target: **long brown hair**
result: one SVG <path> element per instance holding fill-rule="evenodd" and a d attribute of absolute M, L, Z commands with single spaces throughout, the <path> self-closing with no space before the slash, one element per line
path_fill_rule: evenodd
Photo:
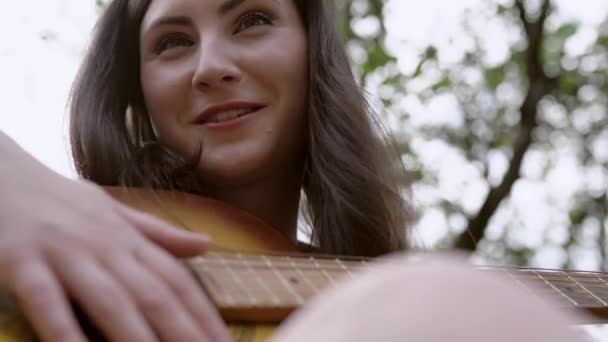
<path fill-rule="evenodd" d="M 409 200 L 409 188 L 399 156 L 389 147 L 374 114 L 353 76 L 346 53 L 335 25 L 335 6 L 328 0 L 293 0 L 307 28 L 309 54 L 308 149 L 303 185 L 305 218 L 309 221 L 311 242 L 323 253 L 347 255 L 375 256 L 405 248 L 412 210 Z M 205 193 L 193 173 L 199 158 L 185 160 L 157 144 L 145 107 L 140 83 L 139 54 L 139 29 L 144 16 L 152 0 L 111 0 L 97 24 L 93 38 L 72 90 L 70 105 L 72 154 L 79 176 L 101 185 L 145 186 L 178 190 L 196 193 Z"/>

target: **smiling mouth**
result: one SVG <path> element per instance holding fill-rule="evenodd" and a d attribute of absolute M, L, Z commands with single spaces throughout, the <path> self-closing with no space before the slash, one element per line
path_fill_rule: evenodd
<path fill-rule="evenodd" d="M 265 107 L 264 105 L 255 103 L 239 102 L 228 102 L 220 105 L 209 107 L 192 122 L 197 125 L 216 125 L 233 121 L 240 121 L 241 118 L 254 113 Z"/>
<path fill-rule="evenodd" d="M 237 109 L 224 111 L 216 114 L 206 119 L 202 124 L 211 123 L 219 123 L 233 120 L 238 118 L 252 113 L 258 110 L 260 108 L 247 108 L 245 109 Z"/>

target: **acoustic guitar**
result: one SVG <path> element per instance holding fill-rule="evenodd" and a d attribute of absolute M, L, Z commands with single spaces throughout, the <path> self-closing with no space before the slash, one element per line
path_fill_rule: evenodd
<path fill-rule="evenodd" d="M 347 279 L 360 268 L 367 267 L 372 261 L 367 259 L 331 257 L 302 253 L 281 234 L 254 217 L 218 201 L 184 193 L 113 187 L 109 187 L 105 190 L 118 200 L 134 208 L 153 214 L 183 229 L 204 232 L 211 236 L 215 246 L 207 255 L 183 261 L 217 307 L 235 339 L 240 342 L 258 342 L 266 340 L 278 324 L 315 294 L 343 278 Z M 594 321 L 577 323 L 595 323 L 608 321 L 608 273 L 498 267 L 479 267 L 484 270 L 504 273 L 515 283 L 533 292 L 540 291 L 555 297 L 559 303 L 591 312 Z M 0 342 L 37 341 L 35 333 L 20 311 L 17 302 L 5 291 L 0 291 Z M 105 340 L 84 318 L 80 316 L 84 329 L 94 342 Z"/>

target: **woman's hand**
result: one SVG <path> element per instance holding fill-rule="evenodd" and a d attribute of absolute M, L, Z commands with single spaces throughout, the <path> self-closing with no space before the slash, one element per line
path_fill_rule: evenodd
<path fill-rule="evenodd" d="M 47 341 L 86 341 L 71 308 L 68 298 L 77 303 L 107 338 L 117 341 L 229 341 L 230 337 L 218 314 L 190 275 L 175 257 L 186 257 L 204 253 L 209 244 L 207 237 L 176 229 L 155 218 L 128 208 L 113 199 L 98 187 L 86 182 L 69 180 L 50 171 L 22 151 L 0 132 L 0 188 L 0 281 L 16 295 L 25 313 L 41 338 Z"/>

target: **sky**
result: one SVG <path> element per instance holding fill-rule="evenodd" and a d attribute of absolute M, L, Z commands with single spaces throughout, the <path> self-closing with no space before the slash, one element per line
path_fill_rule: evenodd
<path fill-rule="evenodd" d="M 69 159 L 69 147 L 65 115 L 66 102 L 68 94 L 97 15 L 94 0 L 21 0 L 0 2 L 0 96 L 3 104 L 0 113 L 0 129 L 18 142 L 23 148 L 56 172 L 69 177 L 76 177 Z M 461 31 L 462 12 L 469 7 L 483 12 L 485 0 L 388 0 L 387 11 L 388 45 L 398 58 L 401 70 L 405 72 L 415 67 L 420 51 L 430 43 L 440 46 L 451 45 L 439 58 L 446 66 L 457 60 L 468 44 Z M 432 198 L 440 191 L 442 196 L 457 196 L 463 193 L 484 194 L 484 185 L 466 180 L 476 178 L 475 170 L 465 167 L 455 169 L 452 165 L 464 165 L 458 154 L 452 153 L 447 145 L 434 142 L 414 142 L 423 151 L 428 164 L 436 167 L 439 177 L 446 179 L 441 189 L 419 189 L 419 205 L 425 206 L 425 198 Z M 522 182 L 514 190 L 513 196 L 520 205 L 501 213 L 504 217 L 513 214 L 509 210 L 518 211 L 529 220 L 530 225 L 546 225 L 552 222 L 538 221 L 539 213 L 549 213 L 556 208 L 542 207 L 552 195 L 548 189 L 558 183 L 561 193 L 570 191 L 564 179 L 571 180 L 570 186 L 574 189 L 581 178 L 573 161 L 565 158 L 553 177 L 555 183 Z M 559 10 L 551 25 L 566 20 L 578 20 L 583 23 L 583 31 L 569 47 L 573 54 L 582 49 L 589 40 L 589 29 L 604 19 L 608 13 L 608 0 L 556 0 Z M 479 19 L 470 24 L 487 33 L 488 63 L 499 63 L 506 55 L 506 45 L 513 35 L 496 22 Z M 413 125 L 432 121 L 447 121 L 458 125 L 458 116 L 445 115 L 454 109 L 454 99 L 444 95 L 429 105 L 411 104 Z M 422 218 L 420 238 L 431 242 L 444 234 L 448 223 L 441 213 L 431 210 Z M 543 258 L 542 265 L 551 265 L 552 260 L 559 260 L 559 252 L 548 250 Z M 474 208 L 480 204 L 481 196 L 470 195 L 466 205 Z M 498 173 L 505 167 L 505 161 L 496 155 L 494 165 Z M 581 257 L 581 268 L 593 268 L 594 264 L 586 262 L 593 259 Z M 534 162 L 530 162 L 523 166 L 527 174 L 534 174 Z M 527 241 L 533 240 L 541 235 L 527 231 L 523 239 Z M 566 207 L 568 197 L 560 195 L 552 199 L 567 201 L 560 205 Z M 495 0 L 508 6 L 512 0 Z"/>

